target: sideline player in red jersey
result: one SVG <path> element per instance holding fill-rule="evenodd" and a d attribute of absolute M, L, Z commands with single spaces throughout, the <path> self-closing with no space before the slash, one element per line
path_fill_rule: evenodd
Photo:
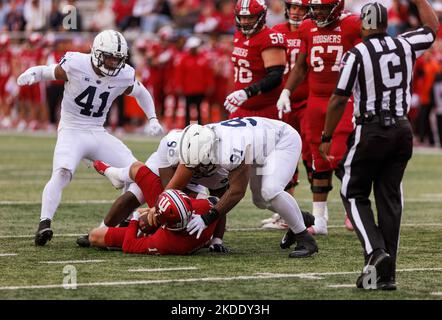
<path fill-rule="evenodd" d="M 123 252 L 130 253 L 164 255 L 181 255 L 190 254 L 202 248 L 211 238 L 215 229 L 216 223 L 204 230 L 199 239 L 189 234 L 186 230 L 187 223 L 194 217 L 191 215 L 201 215 L 209 212 L 213 205 L 208 199 L 192 199 L 183 192 L 177 190 L 169 189 L 160 194 L 155 206 L 151 209 L 142 209 L 134 213 L 128 227 L 100 227 L 91 231 L 89 237 L 90 242 L 92 247 L 109 248 L 121 248 Z M 149 233 L 145 233 L 138 237 L 139 230 Z"/>
<path fill-rule="evenodd" d="M 274 26 L 273 30 L 281 33 L 285 36 L 287 43 L 287 62 L 284 74 L 284 82 L 287 81 L 289 73 L 293 68 L 300 51 L 301 43 L 298 28 L 307 16 L 309 11 L 308 0 L 285 0 L 285 15 L 287 22 Z M 311 181 L 312 169 L 312 158 L 309 146 L 306 140 L 305 123 L 305 113 L 307 105 L 308 93 L 308 81 L 304 80 L 302 84 L 291 94 L 290 99 L 291 103 L 287 107 L 283 104 L 278 105 L 278 118 L 294 127 L 300 133 L 302 140 L 302 159 L 307 172 L 309 181 Z M 274 214 L 271 218 L 262 220 L 262 229 L 287 229 L 287 225 L 278 214 Z M 285 189 L 293 195 L 294 189 L 298 182 L 298 177 L 299 173 L 297 168 L 292 180 Z"/>
<path fill-rule="evenodd" d="M 332 161 L 324 161 L 319 152 L 328 101 L 334 91 L 339 75 L 341 59 L 344 53 L 360 42 L 361 32 L 361 23 L 358 16 L 343 12 L 344 0 L 309 0 L 311 19 L 305 20 L 298 29 L 302 43 L 300 53 L 295 65 L 290 74 L 278 103 L 288 109 L 290 105 L 290 96 L 292 91 L 300 86 L 308 72 L 309 86 L 309 95 L 306 116 L 307 141 L 310 145 L 313 159 L 313 181 L 312 185 L 313 199 L 313 213 L 316 219 L 315 225 L 308 229 L 313 234 L 327 235 L 327 225 L 328 215 L 327 200 L 328 194 L 332 189 L 332 174 L 346 151 L 346 141 L 353 128 L 352 120 L 353 104 L 349 103 L 334 135 L 331 149 Z M 352 229 L 351 224 L 346 216 L 346 228 Z"/>
<path fill-rule="evenodd" d="M 10 114 L 12 102 L 7 88 L 8 86 L 8 82 L 12 76 L 13 59 L 13 55 L 9 48 L 10 38 L 5 34 L 0 35 L 0 36 L 0 119 L 2 119 L 0 123 L 0 127 L 8 128 L 11 124 Z"/>
<path fill-rule="evenodd" d="M 278 96 L 281 90 L 286 61 L 285 51 L 286 47 L 285 39 L 283 35 L 265 26 L 267 7 L 264 0 L 238 0 L 235 9 L 235 17 L 238 31 L 234 34 L 234 46 L 232 57 L 234 68 L 234 92 L 227 96 L 224 105 L 230 113 L 230 118 L 240 117 L 255 116 L 278 119 L 278 111 L 276 107 Z"/>

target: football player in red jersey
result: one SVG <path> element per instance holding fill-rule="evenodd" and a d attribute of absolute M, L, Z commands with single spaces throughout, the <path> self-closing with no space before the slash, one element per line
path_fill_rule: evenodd
<path fill-rule="evenodd" d="M 0 124 L 3 127 L 10 127 L 10 121 L 9 117 L 10 113 L 11 103 L 7 88 L 8 82 L 12 76 L 13 56 L 9 48 L 9 37 L 5 34 L 0 35 L 0 117 L 2 120 Z"/>
<path fill-rule="evenodd" d="M 186 230 L 187 223 L 192 219 L 192 214 L 199 215 L 209 212 L 213 205 L 208 199 L 192 199 L 183 192 L 176 190 L 170 189 L 163 192 L 159 195 L 155 206 L 151 209 L 141 209 L 134 213 L 128 227 L 100 227 L 92 230 L 89 236 L 91 246 L 103 248 L 121 248 L 123 252 L 128 253 L 166 255 L 181 255 L 190 254 L 201 248 L 209 241 L 215 230 L 216 222 L 204 231 L 199 239 L 190 235 Z M 142 236 L 138 237 L 139 230 L 145 232 Z"/>
<path fill-rule="evenodd" d="M 308 73 L 309 87 L 309 95 L 306 116 L 306 129 L 307 140 L 310 145 L 313 159 L 313 181 L 312 185 L 313 199 L 313 213 L 316 219 L 315 224 L 308 230 L 314 234 L 327 234 L 327 225 L 328 215 L 327 200 L 328 194 L 332 189 L 332 174 L 346 151 L 346 141 L 353 128 L 352 119 L 353 105 L 349 102 L 345 113 L 332 139 L 331 153 L 333 161 L 324 161 L 319 152 L 328 101 L 332 94 L 338 80 L 341 60 L 344 53 L 361 41 L 361 23 L 358 16 L 343 12 L 344 0 L 309 0 L 311 19 L 304 20 L 299 29 L 299 33 L 301 40 L 301 49 L 295 65 L 291 72 L 279 99 L 278 104 L 287 109 L 290 107 L 290 96 L 292 91 L 299 87 Z M 346 216 L 346 228 L 352 229 L 351 223 Z"/>
<path fill-rule="evenodd" d="M 273 30 L 281 33 L 285 36 L 287 43 L 287 62 L 284 74 L 284 82 L 287 81 L 289 73 L 293 68 L 300 51 L 301 43 L 300 37 L 298 32 L 298 28 L 307 16 L 309 11 L 308 0 L 285 0 L 285 15 L 287 22 L 274 26 Z M 304 79 L 303 83 L 290 95 L 291 104 L 286 106 L 284 105 L 278 105 L 278 118 L 289 124 L 297 130 L 300 134 L 303 142 L 302 147 L 302 159 L 308 175 L 309 181 L 311 181 L 312 169 L 312 159 L 309 145 L 306 141 L 305 128 L 305 111 L 307 106 L 308 90 L 308 81 Z M 285 229 L 288 227 L 278 214 L 274 214 L 271 218 L 262 220 L 262 229 Z M 294 189 L 298 182 L 298 168 L 292 180 L 286 188 L 293 195 Z"/>
<path fill-rule="evenodd" d="M 227 96 L 224 105 L 230 113 L 230 118 L 252 116 L 258 116 L 275 119 L 279 118 L 276 103 L 281 90 L 286 61 L 286 43 L 283 35 L 265 26 L 267 7 L 264 0 L 238 0 L 235 9 L 236 24 L 238 29 L 234 36 L 234 46 L 232 57 L 234 68 L 234 92 Z"/>

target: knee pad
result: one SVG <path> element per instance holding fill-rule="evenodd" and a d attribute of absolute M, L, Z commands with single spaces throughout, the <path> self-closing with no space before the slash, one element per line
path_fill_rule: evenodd
<path fill-rule="evenodd" d="M 334 188 L 331 186 L 313 186 L 312 184 L 311 189 L 312 193 L 319 194 L 327 193 L 331 191 Z"/>

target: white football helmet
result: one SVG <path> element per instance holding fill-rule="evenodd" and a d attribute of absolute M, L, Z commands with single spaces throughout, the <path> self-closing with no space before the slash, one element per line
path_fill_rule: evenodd
<path fill-rule="evenodd" d="M 104 30 L 95 37 L 92 47 L 92 53 L 91 51 L 93 65 L 101 71 L 103 75 L 113 77 L 118 75 L 120 71 L 124 68 L 126 60 L 128 56 L 128 46 L 124 37 L 120 32 L 112 30 Z"/>
<path fill-rule="evenodd" d="M 179 151 L 180 162 L 188 167 L 196 167 L 199 165 L 204 165 L 215 164 L 215 145 L 217 141 L 216 135 L 212 129 L 196 124 L 192 124 L 185 128 L 180 140 Z"/>

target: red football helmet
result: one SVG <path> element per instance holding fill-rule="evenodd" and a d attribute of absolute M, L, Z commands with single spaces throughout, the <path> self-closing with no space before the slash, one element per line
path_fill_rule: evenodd
<path fill-rule="evenodd" d="M 295 26 L 299 26 L 302 22 L 308 16 L 309 10 L 309 0 L 285 0 L 285 16 L 289 23 Z M 290 12 L 291 7 L 298 7 L 298 13 L 300 10 L 300 13 L 292 14 Z"/>
<path fill-rule="evenodd" d="M 344 8 L 345 2 L 344 0 L 309 0 L 310 12 L 311 17 L 315 22 L 318 27 L 325 27 L 338 20 Z"/>
<path fill-rule="evenodd" d="M 160 224 L 165 226 L 168 229 L 172 231 L 181 231 L 185 229 L 189 221 L 193 211 L 190 198 L 184 192 L 177 190 L 169 189 L 160 194 L 157 200 L 156 207 L 156 212 L 158 216 L 158 220 Z"/>
<path fill-rule="evenodd" d="M 235 7 L 235 17 L 237 29 L 245 35 L 249 36 L 261 30 L 266 22 L 267 7 L 264 0 L 238 0 Z M 241 22 L 241 17 L 247 17 L 251 22 Z"/>

